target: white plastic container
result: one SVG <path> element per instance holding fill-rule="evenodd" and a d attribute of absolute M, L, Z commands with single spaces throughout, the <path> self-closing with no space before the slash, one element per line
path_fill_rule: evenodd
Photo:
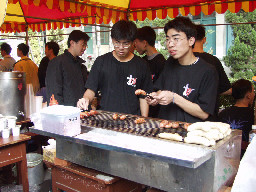
<path fill-rule="evenodd" d="M 66 136 L 75 136 L 81 133 L 80 118 L 80 109 L 75 107 L 69 106 L 57 105 L 53 105 L 55 106 L 51 106 L 42 109 L 41 114 L 42 126 L 43 130 L 49 132 Z"/>

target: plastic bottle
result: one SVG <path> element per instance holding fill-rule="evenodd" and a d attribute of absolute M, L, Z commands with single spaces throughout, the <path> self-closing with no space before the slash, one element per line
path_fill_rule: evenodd
<path fill-rule="evenodd" d="M 256 134 L 256 125 L 252 125 L 252 129 L 249 134 L 249 144 L 251 142 L 253 138 Z"/>

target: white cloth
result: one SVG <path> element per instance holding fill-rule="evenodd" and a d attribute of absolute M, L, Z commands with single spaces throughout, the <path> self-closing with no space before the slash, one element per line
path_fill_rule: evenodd
<path fill-rule="evenodd" d="M 255 192 L 256 190 L 256 144 L 256 137 L 254 137 L 252 141 L 247 148 L 247 149 L 240 163 L 238 171 L 233 184 L 231 192 Z"/>

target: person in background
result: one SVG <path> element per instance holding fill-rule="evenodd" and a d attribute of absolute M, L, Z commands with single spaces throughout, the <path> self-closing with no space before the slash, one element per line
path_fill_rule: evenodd
<path fill-rule="evenodd" d="M 0 71 L 11 71 L 13 70 L 13 66 L 16 62 L 14 58 L 10 56 L 11 51 L 12 49 L 10 45 L 6 43 L 2 43 L 4 44 L 1 44 L 1 54 L 3 58 L 4 59 L 0 61 Z"/>
<path fill-rule="evenodd" d="M 45 54 L 46 56 L 41 60 L 38 71 L 38 75 L 40 84 L 40 88 L 45 87 L 45 80 L 46 72 L 48 65 L 49 61 L 56 57 L 58 55 L 59 51 L 59 46 L 56 42 L 52 41 L 51 42 L 47 42 L 45 45 Z"/>
<path fill-rule="evenodd" d="M 137 115 L 148 116 L 148 111 L 149 107 L 144 98 L 136 96 L 134 92 L 138 89 L 142 89 L 148 92 L 152 92 L 152 82 L 149 70 L 145 61 L 139 57 L 130 52 L 130 49 L 136 36 L 137 28 L 135 24 L 130 21 L 121 20 L 114 24 L 111 30 L 111 36 L 114 47 L 114 51 L 100 56 L 96 59 L 88 77 L 86 84 L 87 89 L 83 97 L 78 101 L 77 105 L 79 108 L 87 110 L 89 103 L 91 103 L 96 93 L 101 92 L 101 96 L 100 109 L 115 112 L 125 113 Z"/>
<path fill-rule="evenodd" d="M 164 67 L 166 60 L 163 55 L 156 50 L 155 45 L 156 38 L 156 34 L 153 28 L 149 27 L 150 26 L 146 26 L 139 29 L 138 30 L 137 35 L 135 41 L 135 47 L 137 51 L 140 55 L 147 54 L 142 58 L 146 60 L 149 66 L 152 76 L 153 83 L 157 80 Z"/>
<path fill-rule="evenodd" d="M 26 84 L 32 84 L 34 93 L 35 95 L 40 88 L 40 86 L 38 78 L 38 66 L 29 58 L 27 56 L 29 52 L 29 46 L 23 43 L 22 43 L 18 45 L 17 52 L 18 57 L 21 57 L 21 59 L 15 63 L 14 67 L 14 71 L 18 71 L 25 72 L 26 74 Z"/>
<path fill-rule="evenodd" d="M 196 26 L 197 33 L 195 45 L 193 49 L 194 55 L 203 59 L 215 67 L 218 73 L 219 80 L 218 89 L 218 96 L 215 109 L 215 118 L 217 117 L 219 110 L 219 96 L 222 95 L 231 95 L 232 91 L 230 82 L 226 74 L 222 65 L 222 64 L 218 58 L 208 53 L 204 52 L 203 47 L 206 41 L 206 35 L 204 26 L 203 26 L 199 24 L 194 26 Z M 213 120 L 215 119 L 210 119 Z"/>
<path fill-rule="evenodd" d="M 252 125 L 254 124 L 254 114 L 253 103 L 255 95 L 254 90 L 254 86 L 249 80 L 241 79 L 239 80 L 238 80 L 232 84 L 232 96 L 234 97 L 235 101 L 235 105 L 227 108 L 223 110 L 219 113 L 219 121 L 230 124 L 231 128 L 234 129 L 238 129 L 242 130 L 242 136 L 241 155 L 241 159 L 245 152 L 248 145 L 249 139 L 249 133 L 252 129 Z"/>
<path fill-rule="evenodd" d="M 140 55 L 147 54 L 142 58 L 146 60 L 151 72 L 152 78 L 153 83 L 157 80 L 164 67 L 166 60 L 162 54 L 158 52 L 156 48 L 155 49 L 156 34 L 154 30 L 154 29 L 149 26 L 146 26 L 139 29 L 138 30 L 136 38 L 134 42 L 136 50 Z M 155 117 L 155 119 L 158 115 L 159 110 L 159 106 L 150 106 L 149 112 L 149 116 L 151 117 Z"/>
<path fill-rule="evenodd" d="M 46 95 L 46 91 L 45 82 L 46 72 L 48 65 L 49 61 L 56 57 L 58 55 L 59 51 L 59 46 L 56 42 L 52 41 L 51 42 L 47 42 L 45 46 L 45 55 L 46 55 L 41 61 L 38 70 L 38 76 L 40 85 L 40 89 L 37 93 L 36 95 L 39 96 L 43 96 L 43 103 L 47 101 Z"/>
<path fill-rule="evenodd" d="M 171 56 L 167 61 L 164 68 L 157 81 L 155 82 L 154 87 L 158 92 L 151 93 L 154 99 L 146 98 L 147 102 L 151 105 L 160 104 L 159 118 L 192 123 L 206 120 L 209 116 L 214 114 L 215 105 L 217 96 L 218 78 L 216 70 L 202 59 L 194 56 L 193 51 L 196 35 L 196 30 L 194 25 L 188 17 L 177 17 L 166 24 L 164 28 L 166 36 L 166 46 Z"/>
<path fill-rule="evenodd" d="M 60 105 L 72 106 L 76 106 L 77 102 L 83 95 L 85 91 L 84 76 L 87 76 L 83 73 L 87 73 L 87 69 L 83 67 L 84 60 L 80 58 L 83 54 L 87 47 L 87 43 L 90 38 L 86 33 L 79 30 L 75 30 L 70 33 L 68 40 L 68 49 L 64 51 L 64 53 L 56 57 L 49 62 L 46 73 L 46 88 L 47 102 L 49 106 L 51 96 L 53 95 Z"/>

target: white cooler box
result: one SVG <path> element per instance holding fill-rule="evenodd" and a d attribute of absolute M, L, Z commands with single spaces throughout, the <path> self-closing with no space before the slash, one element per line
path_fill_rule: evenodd
<path fill-rule="evenodd" d="M 66 136 L 75 136 L 81 133 L 80 118 L 80 109 L 75 107 L 69 106 L 58 105 L 54 105 L 42 109 L 41 113 L 42 127 L 44 131 Z"/>

